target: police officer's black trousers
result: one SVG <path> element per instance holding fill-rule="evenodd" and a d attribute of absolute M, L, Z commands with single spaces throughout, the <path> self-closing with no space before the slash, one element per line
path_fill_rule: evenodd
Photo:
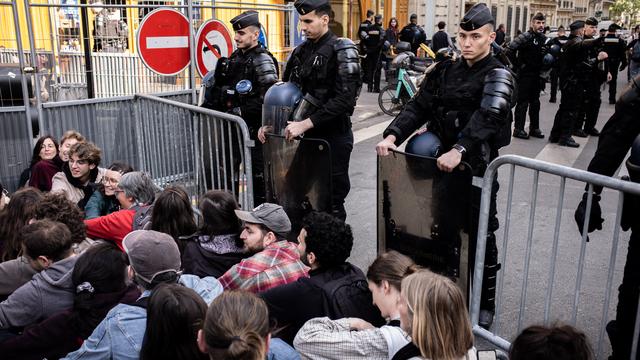
<path fill-rule="evenodd" d="M 498 262 L 498 251 L 494 232 L 499 228 L 499 222 L 497 216 L 496 200 L 499 187 L 497 178 L 494 178 L 491 199 L 486 246 L 485 253 L 481 301 L 480 307 L 482 310 L 495 311 L 495 302 L 497 278 L 497 273 L 501 266 Z M 472 212 L 470 221 L 469 242 L 469 265 L 470 269 L 469 276 L 473 280 L 473 268 L 474 270 L 478 226 L 481 198 L 481 189 L 477 187 L 473 186 L 471 192 L 471 204 Z"/>
<path fill-rule="evenodd" d="M 609 102 L 611 102 L 615 103 L 616 99 L 617 86 L 618 70 L 621 64 L 617 63 L 610 63 L 610 68 L 611 66 L 610 72 L 612 76 L 611 80 L 609 83 Z"/>
<path fill-rule="evenodd" d="M 577 121 L 574 125 L 575 130 L 581 129 L 584 125 L 584 130 L 587 132 L 595 128 L 601 104 L 601 96 L 600 83 L 595 82 L 588 84 L 585 88 L 584 95 Z"/>
<path fill-rule="evenodd" d="M 377 52 L 369 52 L 366 59 L 367 63 L 368 79 L 369 79 L 368 88 L 369 91 L 380 91 L 381 66 L 381 62 L 380 51 Z"/>
<path fill-rule="evenodd" d="M 556 100 L 557 98 L 558 84 L 559 77 L 557 68 L 553 68 L 550 73 L 550 84 L 551 82 L 550 89 L 550 99 Z"/>
<path fill-rule="evenodd" d="M 528 108 L 530 121 L 529 131 L 539 129 L 540 93 L 540 78 L 537 76 L 524 76 L 519 79 L 518 83 L 517 104 L 514 113 L 514 125 L 516 129 L 523 130 L 525 125 L 527 110 Z"/>
<path fill-rule="evenodd" d="M 353 149 L 353 134 L 350 128 L 348 133 L 333 135 L 324 139 L 329 142 L 331 149 L 332 183 L 332 214 L 342 220 L 346 220 L 346 211 L 344 205 L 344 201 L 350 190 L 349 168 L 350 156 Z"/>
<path fill-rule="evenodd" d="M 630 358 L 638 302 L 638 298 L 640 294 L 640 262 L 637 261 L 640 257 L 640 226 L 635 226 L 632 229 L 624 271 L 622 283 L 619 288 L 616 320 L 611 322 L 607 326 L 607 330 L 612 346 L 614 360 Z M 640 352 L 638 352 L 636 358 L 640 360 Z"/>
<path fill-rule="evenodd" d="M 550 135 L 550 141 L 557 141 L 561 139 L 567 139 L 571 137 L 575 121 L 579 115 L 582 98 L 582 92 L 579 86 L 561 80 L 561 99 L 559 108 L 555 116 L 553 126 Z"/>

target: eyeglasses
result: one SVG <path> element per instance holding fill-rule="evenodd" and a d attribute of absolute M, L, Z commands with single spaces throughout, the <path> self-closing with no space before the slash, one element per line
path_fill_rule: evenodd
<path fill-rule="evenodd" d="M 103 177 L 102 179 L 102 183 L 111 185 L 116 186 L 119 184 L 119 180 L 112 178 L 107 177 Z"/>
<path fill-rule="evenodd" d="M 69 159 L 69 166 L 71 166 L 76 164 L 81 166 L 86 165 L 90 162 L 89 161 L 85 159 L 81 159 L 77 160 Z"/>

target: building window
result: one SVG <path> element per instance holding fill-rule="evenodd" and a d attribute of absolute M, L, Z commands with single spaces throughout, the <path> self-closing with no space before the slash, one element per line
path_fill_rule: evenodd
<path fill-rule="evenodd" d="M 516 7 L 516 13 L 515 26 L 517 32 L 518 30 L 522 31 L 522 29 L 520 29 L 521 11 L 521 8 L 519 7 L 520 6 Z"/>
<path fill-rule="evenodd" d="M 492 5 L 491 8 L 491 13 L 494 21 L 497 25 L 497 7 L 496 5 Z"/>
<path fill-rule="evenodd" d="M 507 31 L 511 34 L 515 33 L 512 27 L 513 8 L 512 6 L 508 6 L 507 15 Z"/>
<path fill-rule="evenodd" d="M 523 29 L 523 31 L 526 30 L 526 29 L 530 20 L 528 17 L 528 8 L 526 7 L 524 7 L 524 10 L 523 21 L 525 29 Z"/>

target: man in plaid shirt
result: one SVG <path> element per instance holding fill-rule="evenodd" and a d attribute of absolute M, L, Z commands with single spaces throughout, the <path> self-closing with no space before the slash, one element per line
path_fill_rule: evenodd
<path fill-rule="evenodd" d="M 244 221 L 244 228 L 240 236 L 244 243 L 244 250 L 254 255 L 239 262 L 222 275 L 219 279 L 225 290 L 241 289 L 253 292 L 261 292 L 277 286 L 296 281 L 299 277 L 308 277 L 309 268 L 300 261 L 300 254 L 297 245 L 286 240 L 286 235 L 291 231 L 291 223 L 286 213 L 280 205 L 265 203 L 250 211 L 235 211 L 238 218 Z"/>

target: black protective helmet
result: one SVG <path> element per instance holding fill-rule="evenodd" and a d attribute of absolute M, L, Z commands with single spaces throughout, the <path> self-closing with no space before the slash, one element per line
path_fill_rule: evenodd
<path fill-rule="evenodd" d="M 264 97 L 263 106 L 263 113 L 262 120 L 263 126 L 271 126 L 274 128 L 267 132 L 281 135 L 281 131 L 287 126 L 287 122 L 292 120 L 292 115 L 301 100 L 303 96 L 302 92 L 294 83 L 288 82 L 278 82 L 269 88 Z"/>
<path fill-rule="evenodd" d="M 409 42 L 401 41 L 396 44 L 396 53 L 406 52 L 407 51 L 411 51 L 411 45 Z"/>

